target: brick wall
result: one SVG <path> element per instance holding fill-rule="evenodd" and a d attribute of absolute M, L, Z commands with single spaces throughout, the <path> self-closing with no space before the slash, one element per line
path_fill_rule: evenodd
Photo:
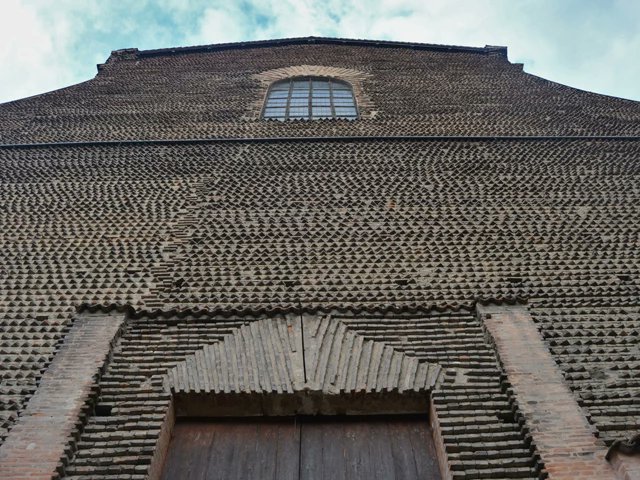
<path fill-rule="evenodd" d="M 583 412 L 563 379 L 561 372 L 543 341 L 530 315 L 524 306 L 479 306 L 478 309 L 488 331 L 493 338 L 500 359 L 511 383 L 521 410 L 525 417 L 532 436 L 551 480 L 573 480 L 586 479 L 613 480 L 617 478 L 612 466 L 605 460 L 606 448 L 603 442 L 596 438 Z"/>
<path fill-rule="evenodd" d="M 84 313 L 77 316 L 74 323 L 48 369 L 44 374 L 38 389 L 27 405 L 24 412 L 0 449 L 0 478 L 16 480 L 49 480 L 58 476 L 59 463 L 66 461 L 73 450 L 73 444 L 69 443 L 72 438 L 77 439 L 84 415 L 88 407 L 87 402 L 95 392 L 96 382 L 110 352 L 110 347 L 124 320 L 123 314 Z"/>

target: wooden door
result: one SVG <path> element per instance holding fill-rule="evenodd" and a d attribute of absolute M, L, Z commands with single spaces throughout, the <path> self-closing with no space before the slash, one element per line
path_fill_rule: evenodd
<path fill-rule="evenodd" d="M 265 480 L 355 480 L 359 479 L 436 480 L 440 478 L 430 430 L 424 418 L 383 417 L 288 417 L 275 419 L 232 419 L 177 423 L 165 463 L 162 479 L 209 480 L 219 479 L 232 480 L 248 479 Z"/>
<path fill-rule="evenodd" d="M 431 432 L 425 419 L 417 419 L 362 417 L 317 417 L 302 423 L 301 434 L 301 455 L 300 464 L 301 480 L 340 480 L 363 479 L 429 480 L 440 478 Z"/>

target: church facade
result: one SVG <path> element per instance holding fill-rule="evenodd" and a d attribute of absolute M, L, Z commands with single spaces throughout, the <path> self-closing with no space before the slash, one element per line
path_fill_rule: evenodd
<path fill-rule="evenodd" d="M 581 91 L 530 75 L 508 60 L 506 47 L 468 47 L 312 37 L 155 50 L 115 50 L 93 80 L 0 106 L 0 479 L 324 478 L 543 479 L 638 479 L 640 470 L 640 103 Z"/>

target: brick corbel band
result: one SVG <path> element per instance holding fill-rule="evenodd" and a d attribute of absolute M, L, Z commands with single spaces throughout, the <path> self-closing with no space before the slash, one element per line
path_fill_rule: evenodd
<path fill-rule="evenodd" d="M 605 458 L 607 450 L 604 444 L 593 435 L 591 427 L 572 393 L 566 384 L 560 371 L 526 307 L 522 305 L 478 305 L 478 312 L 494 342 L 501 362 L 512 386 L 521 411 L 524 415 L 534 441 L 551 480 L 579 480 L 584 479 L 613 480 L 617 479 L 632 480 L 640 479 L 640 475 L 634 475 L 634 469 L 619 464 L 632 459 L 612 458 L 612 465 Z"/>
<path fill-rule="evenodd" d="M 49 480 L 57 477 L 57 467 L 64 455 L 81 413 L 101 368 L 107 359 L 113 342 L 124 321 L 123 313 L 83 313 L 78 315 L 50 365 L 43 375 L 39 387 L 0 449 L 0 478 L 16 480 Z"/>

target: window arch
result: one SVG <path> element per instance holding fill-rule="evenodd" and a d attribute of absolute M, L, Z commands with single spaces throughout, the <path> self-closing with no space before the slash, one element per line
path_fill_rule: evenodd
<path fill-rule="evenodd" d="M 355 120 L 358 116 L 357 108 L 352 88 L 348 83 L 331 78 L 317 77 L 295 77 L 276 82 L 269 88 L 263 111 L 263 119 L 287 120 L 302 119 L 307 120 L 341 118 Z"/>

